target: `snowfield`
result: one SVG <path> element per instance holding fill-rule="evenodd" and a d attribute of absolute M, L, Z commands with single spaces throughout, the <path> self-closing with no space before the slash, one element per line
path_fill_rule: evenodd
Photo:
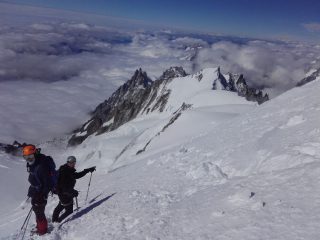
<path fill-rule="evenodd" d="M 172 95 L 177 97 L 168 101 L 173 110 L 163 114 L 142 115 L 110 133 L 89 137 L 80 146 L 73 148 L 66 148 L 66 139 L 52 141 L 41 144 L 42 152 L 52 155 L 58 165 L 63 164 L 68 155 L 75 155 L 78 159 L 77 169 L 81 170 L 87 167 L 97 165 L 97 171 L 93 174 L 88 202 L 84 202 L 90 175 L 85 176 L 77 182 L 76 189 L 80 190 L 79 201 L 80 208 L 63 224 L 55 225 L 51 233 L 34 239 L 70 240 L 105 239 L 137 239 L 141 240 L 174 239 L 256 240 L 260 239 L 295 240 L 318 240 L 320 233 L 320 102 L 319 97 L 320 79 L 301 87 L 293 89 L 259 106 L 254 103 L 246 101 L 234 93 L 219 90 L 211 92 L 202 87 L 198 88 L 194 87 L 186 99 L 178 94 Z M 19 205 L 24 201 L 27 190 L 27 176 L 24 160 L 2 154 L 0 160 L 1 182 L 0 239 L 15 239 L 31 206 L 27 206 L 23 211 Z M 163 130 L 173 116 L 174 109 L 181 106 L 181 102 L 194 104 L 191 108 L 186 110 L 170 125 Z M 46 212 L 49 219 L 58 201 L 57 196 L 49 197 Z M 180 85 L 171 87 L 182 91 L 183 86 L 178 83 L 171 83 Z M 31 229 L 34 222 L 34 215 L 27 228 Z M 136 153 L 145 147 L 144 152 Z M 29 238 L 28 231 L 25 239 Z"/>

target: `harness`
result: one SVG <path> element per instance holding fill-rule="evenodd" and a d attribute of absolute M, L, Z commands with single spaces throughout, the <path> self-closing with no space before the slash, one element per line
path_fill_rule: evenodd
<path fill-rule="evenodd" d="M 60 200 L 60 204 L 65 207 L 73 204 L 73 198 L 71 201 L 67 203 L 62 203 Z"/>

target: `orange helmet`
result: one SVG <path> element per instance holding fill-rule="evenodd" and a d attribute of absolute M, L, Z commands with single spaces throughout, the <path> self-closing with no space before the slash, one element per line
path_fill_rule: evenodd
<path fill-rule="evenodd" d="M 27 146 L 23 147 L 23 156 L 32 155 L 30 154 L 35 154 L 37 149 L 36 148 L 34 145 L 25 145 Z"/>

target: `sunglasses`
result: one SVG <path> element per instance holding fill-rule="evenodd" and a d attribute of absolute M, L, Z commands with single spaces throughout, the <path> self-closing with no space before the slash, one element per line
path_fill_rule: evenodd
<path fill-rule="evenodd" d="M 31 162 L 35 159 L 34 154 L 29 154 L 31 155 L 24 155 L 23 158 L 27 161 Z"/>

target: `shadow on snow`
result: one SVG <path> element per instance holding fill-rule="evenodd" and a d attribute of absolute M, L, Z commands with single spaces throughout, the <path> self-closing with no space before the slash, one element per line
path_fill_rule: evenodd
<path fill-rule="evenodd" d="M 117 193 L 114 193 L 110 195 L 96 202 L 95 202 L 98 197 L 102 195 L 100 194 L 94 198 L 88 203 L 92 205 L 90 205 L 83 209 L 79 211 L 78 211 L 65 221 L 64 222 L 60 224 L 59 229 L 60 229 L 62 225 L 66 223 L 74 220 L 81 217 L 86 214 L 90 211 L 102 204 L 102 203 L 106 201 L 115 195 Z"/>

